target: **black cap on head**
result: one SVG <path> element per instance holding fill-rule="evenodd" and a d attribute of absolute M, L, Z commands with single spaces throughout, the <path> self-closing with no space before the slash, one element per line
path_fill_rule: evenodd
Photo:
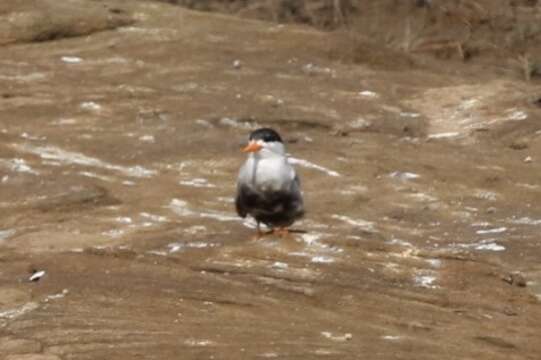
<path fill-rule="evenodd" d="M 279 134 L 274 130 L 270 128 L 261 128 L 254 131 L 250 134 L 249 140 L 261 140 L 265 142 L 278 142 L 282 143 L 282 140 Z"/>

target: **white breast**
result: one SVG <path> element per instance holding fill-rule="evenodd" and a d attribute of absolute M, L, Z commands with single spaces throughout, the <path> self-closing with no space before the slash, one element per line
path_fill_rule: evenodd
<path fill-rule="evenodd" d="M 256 189 L 260 191 L 272 191 L 285 190 L 289 188 L 295 176 L 295 171 L 287 161 L 285 157 L 259 158 L 249 157 L 242 168 L 239 174 L 239 183 L 249 184 Z"/>

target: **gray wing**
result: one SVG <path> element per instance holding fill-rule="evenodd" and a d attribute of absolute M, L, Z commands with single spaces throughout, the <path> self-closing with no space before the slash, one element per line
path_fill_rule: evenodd
<path fill-rule="evenodd" d="M 304 208 L 303 199 L 300 186 L 301 186 L 300 179 L 296 173 L 295 176 L 291 186 L 291 194 L 294 200 L 294 202 L 293 207 L 295 208 L 295 212 L 298 214 L 298 218 L 303 216 L 305 212 Z"/>
<path fill-rule="evenodd" d="M 244 218 L 247 216 L 248 212 L 246 201 L 246 197 L 248 196 L 247 191 L 247 187 L 241 184 L 242 183 L 237 183 L 237 191 L 235 199 L 235 206 L 237 214 L 241 217 Z"/>
<path fill-rule="evenodd" d="M 240 167 L 239 174 L 237 180 L 237 188 L 235 200 L 235 206 L 237 214 L 244 219 L 246 217 L 249 211 L 249 198 L 251 193 L 250 189 L 246 183 L 249 178 L 248 171 L 248 162 L 245 162 L 241 168 Z"/>

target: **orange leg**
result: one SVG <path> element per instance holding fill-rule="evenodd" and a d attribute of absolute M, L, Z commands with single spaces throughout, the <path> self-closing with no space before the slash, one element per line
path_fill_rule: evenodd
<path fill-rule="evenodd" d="M 260 227 L 260 223 L 258 221 L 257 223 L 256 230 L 256 234 L 253 239 L 255 240 L 259 240 L 265 236 L 271 233 L 269 232 L 263 232 Z"/>
<path fill-rule="evenodd" d="M 254 240 L 258 240 L 262 238 L 264 234 L 262 232 L 260 227 L 260 223 L 258 222 L 257 221 L 256 230 L 256 235 L 254 236 Z"/>
<path fill-rule="evenodd" d="M 252 238 L 255 240 L 259 240 L 264 237 L 268 235 L 276 235 L 282 238 L 290 237 L 291 233 L 287 227 L 279 227 L 273 228 L 269 231 L 265 232 L 261 230 L 259 221 L 257 224 L 256 231 L 256 235 Z"/>
<path fill-rule="evenodd" d="M 288 237 L 290 233 L 287 227 L 278 227 L 280 228 L 275 228 L 273 229 L 273 233 L 281 237 L 282 238 Z"/>

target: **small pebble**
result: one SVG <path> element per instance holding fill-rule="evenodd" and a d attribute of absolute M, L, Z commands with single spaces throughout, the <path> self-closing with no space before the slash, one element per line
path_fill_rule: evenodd
<path fill-rule="evenodd" d="M 526 279 L 522 273 L 518 271 L 514 271 L 504 276 L 502 279 L 509 284 L 512 285 L 520 287 L 526 287 L 527 284 Z"/>

